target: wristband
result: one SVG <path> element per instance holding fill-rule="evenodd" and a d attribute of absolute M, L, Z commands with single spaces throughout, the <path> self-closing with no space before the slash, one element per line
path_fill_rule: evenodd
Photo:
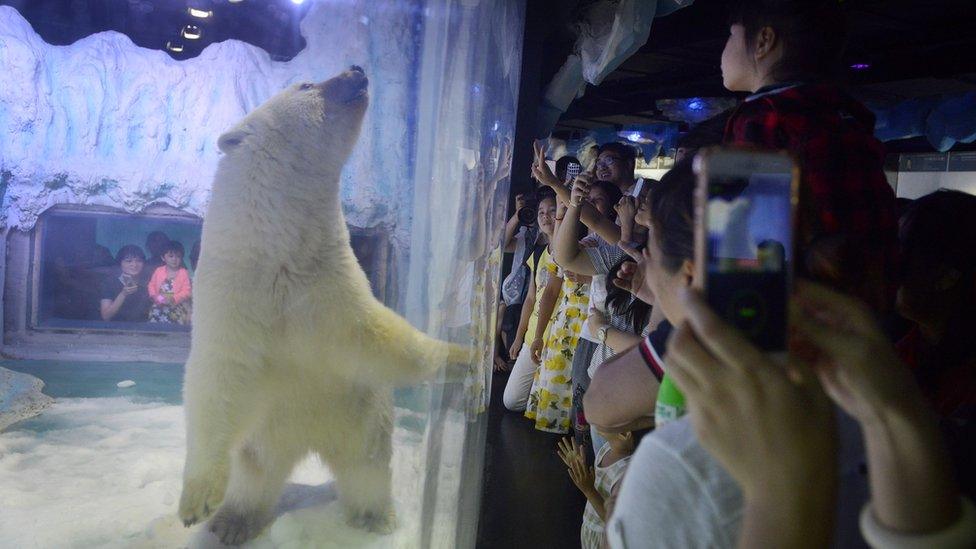
<path fill-rule="evenodd" d="M 860 515 L 860 531 L 869 545 L 874 548 L 895 549 L 927 549 L 937 547 L 941 549 L 970 548 L 976 545 L 976 508 L 968 498 L 962 497 L 961 502 L 961 515 L 953 524 L 938 532 L 919 534 L 910 534 L 900 533 L 887 528 L 879 523 L 875 517 L 870 500 L 863 508 Z"/>

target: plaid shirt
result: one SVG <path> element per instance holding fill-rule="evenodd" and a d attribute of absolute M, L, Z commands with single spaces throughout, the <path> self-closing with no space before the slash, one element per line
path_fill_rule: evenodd
<path fill-rule="evenodd" d="M 725 144 L 789 151 L 799 160 L 801 171 L 800 200 L 798 211 L 798 254 L 797 273 L 825 282 L 864 299 L 877 310 L 887 309 L 894 294 L 898 252 L 895 196 L 883 173 L 884 147 L 873 135 L 875 117 L 868 109 L 833 85 L 795 84 L 764 89 L 749 97 L 734 111 L 726 127 Z"/>

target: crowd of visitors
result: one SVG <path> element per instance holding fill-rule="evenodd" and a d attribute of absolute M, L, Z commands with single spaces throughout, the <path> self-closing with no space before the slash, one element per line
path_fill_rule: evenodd
<path fill-rule="evenodd" d="M 579 532 L 583 547 L 895 547 L 976 547 L 976 512 L 971 499 L 976 488 L 976 339 L 971 337 L 976 296 L 976 197 L 942 190 L 899 207 L 883 171 L 884 147 L 873 135 L 874 115 L 831 81 L 844 45 L 843 17 L 836 2 L 741 0 L 730 5 L 730 34 L 720 61 L 726 88 L 750 94 L 739 106 L 695 127 L 679 142 L 677 164 L 659 181 L 635 179 L 635 150 L 618 142 L 601 145 L 596 162 L 574 177 L 565 171 L 580 161 L 566 156 L 550 171 L 542 144 L 537 144 L 531 174 L 539 185 L 534 196 L 519 197 L 506 231 L 505 251 L 515 253 L 512 271 L 504 283 L 504 350 L 514 362 L 504 392 L 504 407 L 525 414 L 539 430 L 570 435 L 554 448 L 587 501 Z M 710 309 L 696 288 L 694 156 L 705 145 L 789 151 L 800 164 L 794 289 L 790 304 L 788 357 L 767 355 Z M 901 334 L 885 328 L 896 313 L 909 325 Z"/>

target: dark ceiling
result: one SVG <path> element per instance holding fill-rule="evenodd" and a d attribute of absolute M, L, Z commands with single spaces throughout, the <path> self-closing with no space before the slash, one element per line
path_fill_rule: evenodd
<path fill-rule="evenodd" d="M 850 36 L 845 65 L 868 64 L 870 68 L 859 70 L 847 69 L 847 82 L 861 99 L 890 101 L 941 93 L 976 90 L 976 7 L 974 0 L 845 0 L 849 15 Z M 635 124 L 665 119 L 655 104 L 658 99 L 702 97 L 732 97 L 722 86 L 719 61 L 728 33 L 724 1 L 697 0 L 691 6 L 655 20 L 647 44 L 597 87 L 587 86 L 585 96 L 576 100 L 560 120 L 557 130 L 568 132 L 624 124 Z M 558 65 L 545 67 L 545 72 L 558 70 Z"/>
<path fill-rule="evenodd" d="M 0 0 L 0 5 L 13 5 L 48 43 L 63 45 L 100 31 L 115 30 L 125 34 L 142 47 L 163 50 L 178 60 L 196 57 L 208 44 L 234 38 L 248 42 L 265 50 L 276 60 L 289 60 L 305 46 L 298 27 L 312 0 Z M 856 95 L 865 100 L 886 101 L 976 89 L 976 0 L 843 0 L 848 9 L 851 30 L 846 65 L 861 63 L 871 66 L 864 70 L 848 70 L 847 79 Z M 734 97 L 722 87 L 719 60 L 727 35 L 725 1 L 697 0 L 691 6 L 655 20 L 647 44 L 596 87 L 588 85 L 584 96 L 576 100 L 558 122 L 557 133 L 570 134 L 596 128 L 676 119 L 673 113 L 666 115 L 658 107 L 659 99 Z M 536 74 L 523 74 L 523 82 L 542 91 L 573 49 L 575 38 L 573 24 L 596 0 L 528 0 L 526 43 L 537 42 L 536 53 L 527 48 L 526 56 L 538 55 Z M 199 25 L 202 35 L 197 41 L 181 38 L 181 31 L 187 24 Z M 189 7 L 212 11 L 213 17 L 203 20 L 190 16 Z M 167 51 L 167 43 L 183 45 L 182 52 Z"/>
<path fill-rule="evenodd" d="M 166 51 L 177 60 L 195 57 L 210 43 L 233 39 L 244 41 L 264 49 L 276 60 L 289 60 L 305 47 L 299 32 L 299 23 L 311 3 L 307 0 L 297 3 L 288 0 L 123 0 L 0 0 L 0 4 L 13 6 L 27 19 L 42 38 L 50 44 L 67 45 L 91 34 L 108 30 L 114 30 L 125 34 L 141 47 Z M 183 38 L 180 33 L 186 24 L 200 27 L 201 37 L 194 40 Z M 190 7 L 212 12 L 212 17 L 202 19 L 189 15 Z M 167 50 L 167 43 L 184 47 L 181 52 Z"/>

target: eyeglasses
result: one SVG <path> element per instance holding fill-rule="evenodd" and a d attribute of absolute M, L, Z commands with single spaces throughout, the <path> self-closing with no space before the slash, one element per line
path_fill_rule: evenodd
<path fill-rule="evenodd" d="M 596 163 L 596 167 L 610 167 L 616 164 L 621 159 L 616 157 L 611 156 L 607 156 L 599 159 Z"/>

